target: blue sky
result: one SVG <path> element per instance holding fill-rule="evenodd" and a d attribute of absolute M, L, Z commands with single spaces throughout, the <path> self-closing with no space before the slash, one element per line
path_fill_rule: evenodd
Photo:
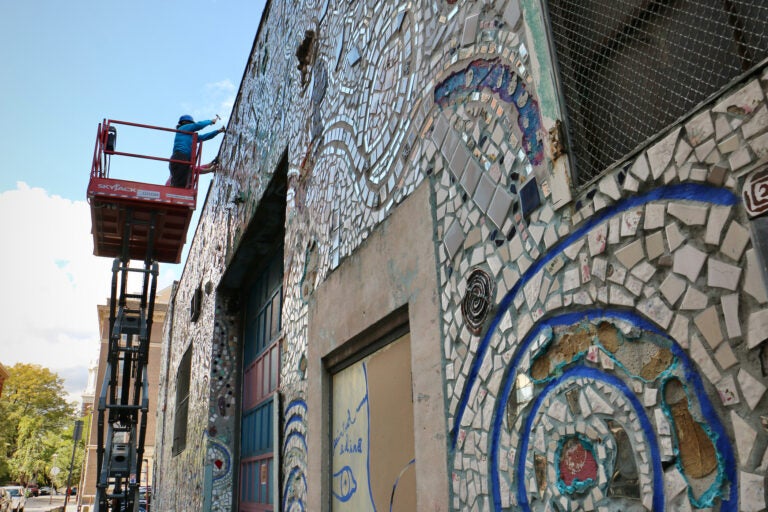
<path fill-rule="evenodd" d="M 0 362 L 9 367 L 19 361 L 46 365 L 66 379 L 67 391 L 76 395 L 85 388 L 88 360 L 96 358 L 98 345 L 96 305 L 105 303 L 109 289 L 109 260 L 92 256 L 89 211 L 85 199 L 97 126 L 105 118 L 173 128 L 182 113 L 204 120 L 218 114 L 227 121 L 261 18 L 264 0 L 135 0 L 128 2 L 84 0 L 31 0 L 20 2 L 0 2 L 0 118 L 4 123 L 0 142 L 0 241 L 13 250 L 0 252 L 0 279 L 7 293 L 0 294 L 0 323 L 10 327 L 0 334 Z M 162 134 L 148 138 L 136 137 L 130 129 L 118 132 L 118 149 L 169 157 L 173 136 Z M 167 165 L 159 162 L 120 169 L 121 177 L 164 183 L 168 176 Z M 161 265 L 161 285 L 167 285 L 180 276 L 180 265 Z M 222 136 L 205 143 L 204 160 L 216 156 Z M 198 203 L 201 207 L 210 177 L 202 182 Z"/>

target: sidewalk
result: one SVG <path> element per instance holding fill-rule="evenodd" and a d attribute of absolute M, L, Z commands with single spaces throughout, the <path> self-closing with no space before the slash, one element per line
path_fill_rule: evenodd
<path fill-rule="evenodd" d="M 65 497 L 62 493 L 58 495 L 48 496 L 43 496 L 36 498 L 34 502 L 28 502 L 28 506 L 24 508 L 33 509 L 29 505 L 34 505 L 34 510 L 41 510 L 47 512 L 64 512 L 64 505 Z M 71 496 L 66 508 L 66 512 L 77 512 L 77 498 Z"/>
<path fill-rule="evenodd" d="M 35 499 L 35 502 L 27 501 L 27 506 L 24 512 L 78 512 L 77 505 L 77 497 L 71 495 L 65 511 L 64 508 L 64 494 L 59 495 L 40 497 Z M 88 510 L 92 512 L 94 507 L 93 505 L 83 505 L 80 512 Z"/>
<path fill-rule="evenodd" d="M 78 512 L 77 504 L 77 500 L 71 497 L 65 511 L 64 508 L 64 501 L 63 496 L 58 499 L 55 495 L 50 505 L 46 500 L 46 505 L 44 509 L 37 509 L 39 510 L 43 510 L 46 512 Z M 85 505 L 81 508 L 81 512 L 85 510 L 93 510 L 93 505 Z"/>

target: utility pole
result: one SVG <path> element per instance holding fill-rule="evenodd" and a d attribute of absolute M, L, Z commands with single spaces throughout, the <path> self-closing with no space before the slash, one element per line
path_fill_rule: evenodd
<path fill-rule="evenodd" d="M 71 480 L 74 463 L 74 461 L 77 445 L 80 439 L 82 432 L 83 425 L 83 421 L 79 420 L 75 421 L 73 436 L 73 448 L 69 470 L 65 495 L 64 507 L 65 511 L 66 509 L 71 491 Z"/>

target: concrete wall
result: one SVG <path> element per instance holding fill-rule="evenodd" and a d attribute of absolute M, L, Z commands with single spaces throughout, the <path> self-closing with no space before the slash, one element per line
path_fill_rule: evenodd
<path fill-rule="evenodd" d="M 353 358 L 379 339 L 375 334 L 356 344 L 353 339 L 400 308 L 407 305 L 407 321 L 411 339 L 411 360 L 416 476 L 418 510 L 447 510 L 447 479 L 433 468 L 444 467 L 446 461 L 445 410 L 440 383 L 443 377 L 440 353 L 441 340 L 437 296 L 432 212 L 429 186 L 421 187 L 349 258 L 320 286 L 310 301 L 307 381 L 308 385 L 306 400 L 308 404 L 328 404 L 331 398 L 329 382 L 328 356 L 354 344 L 345 356 Z M 330 503 L 329 455 L 332 451 L 328 441 L 331 437 L 328 407 L 314 406 L 308 410 L 307 432 L 309 489 L 306 504 Z M 386 335 L 386 327 L 379 330 Z"/>
<path fill-rule="evenodd" d="M 158 438 L 157 505 L 163 510 L 231 510 L 235 507 L 240 339 L 236 305 L 218 288 L 286 148 L 288 163 L 281 388 L 283 426 L 280 451 L 283 476 L 277 506 L 285 510 L 326 510 L 334 503 L 327 463 L 329 418 L 328 362 L 347 348 L 352 359 L 367 331 L 406 306 L 412 345 L 414 407 L 418 510 L 546 509 L 556 503 L 559 510 L 765 510 L 766 427 L 764 318 L 767 299 L 742 199 L 768 155 L 766 69 L 760 68 L 627 156 L 624 163 L 581 190 L 571 186 L 568 156 L 554 156 L 547 134 L 560 116 L 541 13 L 534 1 L 304 2 L 271 1 L 260 26 L 221 153 L 222 167 L 209 192 L 166 328 Z M 168 432 L 173 426 L 174 375 L 182 354 L 191 343 L 194 351 L 187 450 L 173 457 Z M 197 286 L 206 289 L 200 320 L 190 323 L 187 307 Z M 522 213 L 520 190 L 530 184 L 540 204 Z M 296 51 L 305 40 L 308 57 L 303 72 L 297 69 Z"/>

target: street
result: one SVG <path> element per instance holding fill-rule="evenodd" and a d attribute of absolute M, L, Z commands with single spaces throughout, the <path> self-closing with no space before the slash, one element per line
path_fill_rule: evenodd
<path fill-rule="evenodd" d="M 24 508 L 25 512 L 44 512 L 61 510 L 64 504 L 64 500 L 65 496 L 62 494 L 57 494 L 59 495 L 47 496 L 31 497 L 27 499 L 26 504 Z M 76 511 L 76 499 L 71 496 L 67 508 L 68 511 L 72 512 Z"/>

